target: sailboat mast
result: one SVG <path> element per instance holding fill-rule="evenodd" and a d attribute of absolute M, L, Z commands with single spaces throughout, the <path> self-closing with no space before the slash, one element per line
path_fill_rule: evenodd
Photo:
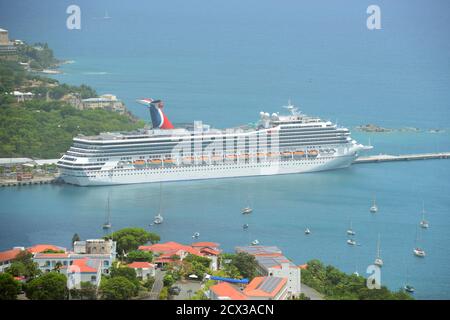
<path fill-rule="evenodd" d="M 378 234 L 377 249 L 377 258 L 380 258 L 380 234 Z"/>
<path fill-rule="evenodd" d="M 160 197 L 159 210 L 159 214 L 163 213 L 162 212 L 162 182 L 160 182 Z"/>

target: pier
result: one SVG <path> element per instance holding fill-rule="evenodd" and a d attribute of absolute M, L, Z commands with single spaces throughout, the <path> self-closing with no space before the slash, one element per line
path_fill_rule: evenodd
<path fill-rule="evenodd" d="M 450 158 L 450 152 L 444 152 L 442 153 L 429 153 L 413 154 L 395 155 L 379 154 L 381 155 L 366 156 L 357 158 L 354 162 L 355 164 L 362 163 L 386 162 L 395 161 L 404 161 L 421 160 L 442 159 L 446 159 Z"/>
<path fill-rule="evenodd" d="M 1 180 L 0 183 L 0 187 L 17 186 L 33 185 L 46 184 L 55 183 L 59 183 L 59 181 L 58 177 L 38 177 L 40 178 L 35 178 L 28 180 L 19 181 L 13 180 Z"/>

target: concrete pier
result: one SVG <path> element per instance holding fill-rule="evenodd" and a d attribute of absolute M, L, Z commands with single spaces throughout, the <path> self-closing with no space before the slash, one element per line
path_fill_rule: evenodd
<path fill-rule="evenodd" d="M 4 180 L 0 181 L 0 187 L 15 186 L 36 185 L 43 184 L 56 183 L 59 181 L 58 177 L 37 177 L 39 178 L 35 178 L 28 180 L 19 181 L 13 180 Z"/>
<path fill-rule="evenodd" d="M 441 153 L 430 153 L 414 154 L 394 155 L 390 155 L 384 154 L 369 156 L 361 157 L 357 158 L 354 162 L 355 164 L 362 163 L 384 162 L 393 161 L 406 161 L 419 160 L 442 159 L 446 159 L 450 158 L 450 152 L 445 152 Z"/>

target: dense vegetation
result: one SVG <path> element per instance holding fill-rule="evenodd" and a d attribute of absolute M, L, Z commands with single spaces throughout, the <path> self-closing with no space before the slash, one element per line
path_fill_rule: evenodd
<path fill-rule="evenodd" d="M 72 142 L 72 138 L 78 134 L 93 135 L 103 132 L 112 131 L 132 130 L 143 126 L 142 122 L 136 122 L 125 116 L 103 110 L 78 110 L 59 101 L 53 101 L 31 100 L 17 106 L 5 105 L 0 105 L 0 157 L 23 157 L 56 158 L 68 149 Z"/>
<path fill-rule="evenodd" d="M 111 235 L 105 237 L 105 239 L 112 239 L 117 242 L 117 251 L 119 255 L 132 251 L 136 251 L 139 246 L 146 244 L 150 242 L 153 244 L 160 241 L 160 236 L 154 233 L 149 232 L 141 228 L 125 228 L 111 234 Z"/>
<path fill-rule="evenodd" d="M 55 58 L 52 49 L 49 48 L 47 43 L 37 43 L 33 45 L 29 45 L 25 43 L 17 46 L 17 53 L 19 57 L 19 61 L 24 62 L 30 62 L 30 67 L 36 70 L 40 70 L 54 66 L 62 62 Z"/>
<path fill-rule="evenodd" d="M 307 263 L 308 267 L 304 270 L 302 270 L 302 282 L 323 294 L 324 294 L 327 299 L 342 300 L 405 300 L 412 299 L 410 295 L 402 291 L 394 292 L 390 291 L 387 287 L 383 286 L 379 289 L 368 289 L 366 285 L 366 279 L 360 276 L 347 274 L 330 265 L 326 266 L 317 260 L 312 260 Z"/>

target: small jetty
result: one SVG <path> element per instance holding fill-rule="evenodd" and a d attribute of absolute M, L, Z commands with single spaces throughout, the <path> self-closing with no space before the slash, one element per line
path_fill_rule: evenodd
<path fill-rule="evenodd" d="M 0 187 L 5 187 L 12 186 L 10 187 L 19 186 L 33 185 L 48 184 L 53 184 L 62 183 L 61 179 L 58 177 L 38 177 L 40 178 L 35 178 L 27 180 L 18 181 L 14 180 L 4 180 L 0 182 Z"/>
<path fill-rule="evenodd" d="M 441 153 L 427 153 L 415 154 L 393 155 L 384 154 L 369 156 L 365 156 L 357 158 L 354 162 L 354 164 L 365 163 L 383 162 L 398 161 L 426 160 L 437 159 L 450 159 L 450 152 L 443 152 Z"/>

